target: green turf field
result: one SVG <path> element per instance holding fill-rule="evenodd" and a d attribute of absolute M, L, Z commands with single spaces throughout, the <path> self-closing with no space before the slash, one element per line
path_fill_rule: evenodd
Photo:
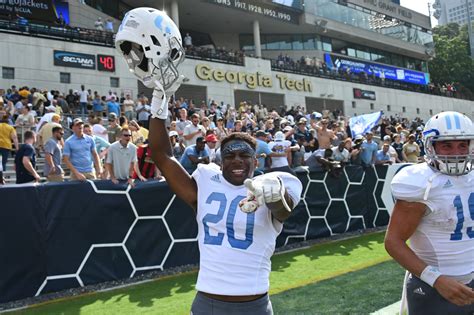
<path fill-rule="evenodd" d="M 384 233 L 376 233 L 351 239 L 316 245 L 310 248 L 273 256 L 270 283 L 272 303 L 276 314 L 367 314 L 399 300 L 404 271 L 390 259 L 383 246 Z M 197 275 L 196 271 L 176 276 L 163 278 L 147 283 L 112 291 L 71 298 L 8 314 L 42 314 L 46 315 L 61 314 L 73 315 L 78 314 L 188 314 L 195 293 L 194 286 Z"/>

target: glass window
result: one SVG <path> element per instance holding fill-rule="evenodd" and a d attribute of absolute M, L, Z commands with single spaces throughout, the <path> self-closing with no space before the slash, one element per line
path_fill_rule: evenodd
<path fill-rule="evenodd" d="M 373 110 L 374 110 L 374 104 L 372 103 L 370 103 L 370 109 Z"/>
<path fill-rule="evenodd" d="M 323 36 L 322 41 L 322 50 L 325 51 L 331 52 L 332 50 L 332 44 L 331 39 L 327 38 L 324 38 Z"/>
<path fill-rule="evenodd" d="M 267 35 L 266 38 L 266 49 L 269 50 L 279 50 L 280 48 L 280 40 L 279 36 L 273 35 Z"/>
<path fill-rule="evenodd" d="M 10 67 L 2 67 L 2 78 L 5 79 L 15 79 L 15 69 Z"/>
<path fill-rule="evenodd" d="M 291 50 L 292 48 L 292 40 L 291 35 L 281 35 L 280 49 L 283 50 Z"/>
<path fill-rule="evenodd" d="M 402 107 L 402 112 L 405 113 L 406 111 L 406 107 Z"/>
<path fill-rule="evenodd" d="M 71 75 L 70 73 L 60 72 L 60 83 L 70 84 L 71 82 Z"/>
<path fill-rule="evenodd" d="M 254 46 L 253 37 L 252 35 L 244 34 L 239 36 L 241 50 L 254 50 Z M 261 40 L 262 42 L 263 45 L 263 36 Z"/>
<path fill-rule="evenodd" d="M 111 87 L 115 88 L 119 88 L 120 79 L 117 77 L 110 77 L 110 83 Z"/>
<path fill-rule="evenodd" d="M 347 52 L 348 54 L 348 56 L 355 57 L 356 57 L 356 50 L 353 48 L 348 48 Z"/>
<path fill-rule="evenodd" d="M 315 39 L 313 35 L 303 35 L 303 46 L 304 50 L 312 50 L 316 49 L 315 40 Z"/>
<path fill-rule="evenodd" d="M 390 112 L 391 110 L 391 106 L 389 105 L 387 105 L 387 111 Z"/>
<path fill-rule="evenodd" d="M 356 108 L 356 102 L 354 101 L 352 101 L 352 108 Z"/>
<path fill-rule="evenodd" d="M 302 36 L 300 35 L 293 35 L 292 38 L 292 49 L 295 50 L 303 50 L 303 45 Z"/>

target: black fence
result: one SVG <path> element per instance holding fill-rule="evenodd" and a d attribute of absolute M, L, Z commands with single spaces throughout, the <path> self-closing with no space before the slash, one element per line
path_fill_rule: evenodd
<path fill-rule="evenodd" d="M 0 187 L 0 199 L 2 203 L 0 214 L 0 250 L 3 254 L 0 264 L 0 303 L 80 286 L 133 277 L 150 270 L 161 270 L 182 265 L 198 263 L 197 227 L 194 212 L 170 191 L 166 183 L 153 181 L 140 183 L 132 189 L 125 184 L 114 185 L 109 181 L 73 182 L 44 184 L 36 186 L 10 186 Z M 277 247 L 297 242 L 380 226 L 388 225 L 389 214 L 382 200 L 382 193 L 388 168 L 383 166 L 366 169 L 355 166 L 347 166 L 340 177 L 336 178 L 325 172 L 297 172 L 304 188 L 301 201 L 293 211 L 277 241 Z"/>

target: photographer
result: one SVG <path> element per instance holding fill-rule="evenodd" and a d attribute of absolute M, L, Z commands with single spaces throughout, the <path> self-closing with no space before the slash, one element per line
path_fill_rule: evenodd
<path fill-rule="evenodd" d="M 360 154 L 362 151 L 362 143 L 364 139 L 361 135 L 357 135 L 350 151 L 351 160 L 351 164 L 354 165 L 362 165 L 361 157 Z"/>

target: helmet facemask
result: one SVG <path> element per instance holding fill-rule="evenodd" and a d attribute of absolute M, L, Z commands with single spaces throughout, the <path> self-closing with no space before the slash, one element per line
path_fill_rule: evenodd
<path fill-rule="evenodd" d="M 430 137 L 425 143 L 425 149 L 426 153 L 425 158 L 430 166 L 443 174 L 456 176 L 468 174 L 472 170 L 472 166 L 474 159 L 474 154 L 473 149 L 474 142 L 471 137 L 461 136 L 445 136 L 441 137 Z M 442 141 L 458 141 L 461 140 L 468 140 L 470 144 L 468 153 L 464 155 L 443 155 L 436 153 L 435 144 Z"/>
<path fill-rule="evenodd" d="M 170 52 L 167 58 L 147 58 L 143 47 L 139 44 L 128 41 L 123 41 L 119 46 L 131 72 L 136 74 L 142 81 L 145 86 L 153 87 L 153 81 L 159 81 L 166 91 L 179 77 L 177 66 L 184 61 L 185 56 L 185 52 L 183 47 L 175 37 L 168 38 Z"/>

